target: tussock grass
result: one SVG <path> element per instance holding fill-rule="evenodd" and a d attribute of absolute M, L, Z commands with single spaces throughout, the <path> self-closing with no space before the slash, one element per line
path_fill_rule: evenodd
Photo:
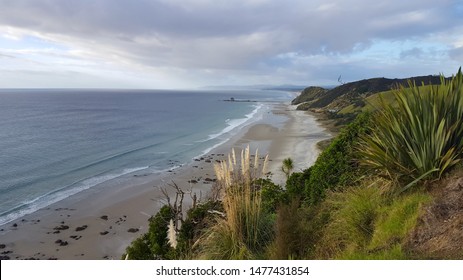
<path fill-rule="evenodd" d="M 441 76 L 441 85 L 428 87 L 424 90 L 410 82 L 409 88 L 402 87 L 394 92 L 394 104 L 383 102 L 383 109 L 376 115 L 371 135 L 362 137 L 363 144 L 359 148 L 363 164 L 368 167 L 382 171 L 386 176 L 407 186 L 401 190 L 406 189 L 418 181 L 428 176 L 439 178 L 449 169 L 461 160 L 463 149 L 463 75 L 460 68 L 457 74 L 448 82 Z"/>
<path fill-rule="evenodd" d="M 342 192 L 333 192 L 329 194 L 324 203 L 324 207 L 331 209 L 330 219 L 322 233 L 322 237 L 318 244 L 317 258 L 326 259 L 339 258 L 343 253 L 357 251 L 367 246 L 370 241 L 374 231 L 374 223 L 377 217 L 379 211 L 380 205 L 384 204 L 384 197 L 377 181 L 375 183 L 365 187 L 350 188 Z"/>
<path fill-rule="evenodd" d="M 431 201 L 430 196 L 424 193 L 418 192 L 395 198 L 390 205 L 381 207 L 380 212 L 375 225 L 375 230 L 368 248 L 374 252 L 383 248 L 387 248 L 396 243 L 396 242 L 405 238 L 409 232 L 415 228 L 418 217 L 421 212 L 420 210 L 423 205 Z"/>
<path fill-rule="evenodd" d="M 251 158 L 248 146 L 241 154 L 240 160 L 237 160 L 234 150 L 229 156 L 228 161 L 223 161 L 214 166 L 217 177 L 217 187 L 219 191 L 224 210 L 224 217 L 219 217 L 215 226 L 212 226 L 198 242 L 199 250 L 199 258 L 212 259 L 248 259 L 257 258 L 271 238 L 272 228 L 269 216 L 262 208 L 262 202 L 261 191 L 255 183 L 256 179 L 264 175 L 268 159 L 267 156 L 262 164 L 260 164 L 257 151 L 253 162 Z"/>
<path fill-rule="evenodd" d="M 407 259 L 407 254 L 402 249 L 402 245 L 405 241 L 407 236 L 415 227 L 423 205 L 430 201 L 430 196 L 422 192 L 411 192 L 398 197 L 390 194 L 391 182 L 383 179 L 376 178 L 369 182 L 365 182 L 359 187 L 352 187 L 342 192 L 331 192 L 322 205 L 331 212 L 325 227 L 320 234 L 321 238 L 317 245 L 317 249 L 315 253 L 315 258 L 326 259 Z"/>

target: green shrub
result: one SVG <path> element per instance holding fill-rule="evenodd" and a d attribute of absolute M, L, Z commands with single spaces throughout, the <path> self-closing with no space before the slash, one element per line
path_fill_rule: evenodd
<path fill-rule="evenodd" d="M 409 88 L 402 87 L 394 92 L 394 101 L 390 103 L 383 102 L 383 110 L 379 111 L 374 119 L 372 133 L 363 138 L 359 151 L 362 156 L 362 162 L 365 166 L 382 171 L 385 175 L 404 184 L 409 184 L 402 191 L 414 183 L 428 176 L 441 177 L 443 173 L 460 161 L 462 157 L 463 147 L 463 75 L 460 68 L 456 76 L 447 81 L 441 76 L 441 85 L 420 88 L 410 82 Z"/>
<path fill-rule="evenodd" d="M 305 185 L 307 180 L 309 180 L 310 176 L 311 168 L 308 168 L 301 172 L 295 172 L 290 175 L 286 182 L 286 186 L 285 190 L 287 195 L 289 199 L 300 198 L 300 199 L 304 199 L 306 198 L 305 191 Z"/>
<path fill-rule="evenodd" d="M 164 205 L 155 216 L 150 218 L 149 223 L 148 239 L 149 241 L 150 249 L 155 259 L 164 259 L 171 248 L 168 242 L 167 236 L 169 221 L 174 218 L 173 211 L 169 205 Z"/>
<path fill-rule="evenodd" d="M 259 179 L 255 181 L 255 186 L 260 186 L 261 192 L 262 206 L 262 210 L 267 213 L 275 213 L 277 208 L 281 204 L 286 203 L 288 199 L 284 189 L 280 186 L 275 184 L 269 179 Z"/>
<path fill-rule="evenodd" d="M 122 257 L 122 259 L 125 259 L 128 254 L 128 259 L 137 260 L 149 260 L 154 259 L 153 255 L 150 249 L 148 236 L 147 232 L 140 237 L 132 241 L 131 245 L 126 248 L 126 252 Z"/>
<path fill-rule="evenodd" d="M 177 237 L 178 243 L 176 250 L 180 258 L 186 258 L 193 254 L 191 251 L 194 244 L 197 241 L 207 228 L 211 227 L 215 224 L 213 211 L 223 212 L 223 208 L 220 202 L 210 200 L 206 202 L 199 204 L 194 208 L 192 208 L 187 211 L 187 215 L 185 221 L 183 222 Z"/>
<path fill-rule="evenodd" d="M 167 231 L 170 220 L 174 217 L 172 209 L 166 205 L 161 208 L 157 214 L 149 219 L 149 229 L 147 233 L 134 240 L 129 247 L 128 246 L 125 253 L 129 255 L 129 259 L 167 259 L 171 258 L 172 250 L 167 240 Z"/>
<path fill-rule="evenodd" d="M 364 134 L 367 129 L 369 121 L 369 115 L 366 113 L 362 113 L 335 138 L 328 148 L 323 151 L 317 159 L 315 163 L 310 169 L 310 176 L 304 182 L 304 194 L 306 201 L 310 204 L 319 203 L 324 197 L 326 189 L 327 190 L 342 186 L 351 185 L 360 177 L 359 173 L 358 166 L 355 154 L 355 146 L 359 140 L 360 135 Z"/>

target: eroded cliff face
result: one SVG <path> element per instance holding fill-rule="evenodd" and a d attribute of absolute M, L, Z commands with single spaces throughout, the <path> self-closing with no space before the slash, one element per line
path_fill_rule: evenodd
<path fill-rule="evenodd" d="M 415 258 L 432 259 L 463 259 L 463 171 L 459 171 L 456 175 L 437 183 L 432 192 L 435 199 L 429 206 L 425 207 L 416 227 L 409 237 L 404 248 Z"/>

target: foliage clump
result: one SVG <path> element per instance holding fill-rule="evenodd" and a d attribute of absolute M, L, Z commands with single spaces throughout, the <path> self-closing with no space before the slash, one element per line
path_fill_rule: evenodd
<path fill-rule="evenodd" d="M 133 241 L 131 245 L 125 249 L 129 259 L 137 260 L 170 259 L 171 246 L 168 243 L 167 235 L 169 222 L 174 218 L 173 209 L 167 205 L 165 205 L 159 210 L 157 214 L 149 219 L 149 231 Z"/>
<path fill-rule="evenodd" d="M 258 178 L 265 174 L 265 168 L 267 160 L 265 160 L 261 168 L 256 154 L 254 163 L 250 160 L 249 147 L 246 150 L 242 151 L 240 163 L 236 159 L 234 151 L 228 161 L 224 161 L 215 165 L 215 171 L 217 178 L 217 187 L 222 191 L 221 201 L 223 206 L 224 212 L 222 217 L 218 217 L 216 224 L 209 229 L 199 241 L 198 245 L 200 248 L 199 258 L 214 259 L 250 259 L 257 258 L 264 250 L 268 242 L 272 239 L 273 229 L 270 215 L 264 209 L 262 203 L 262 192 L 259 184 L 256 184 Z"/>
<path fill-rule="evenodd" d="M 359 187 L 353 187 L 340 192 L 331 192 L 323 203 L 323 207 L 330 209 L 330 213 L 325 226 L 320 233 L 321 238 L 317 243 L 318 247 L 313 257 L 323 259 L 406 259 L 408 255 L 403 248 L 409 233 L 415 227 L 423 205 L 427 204 L 430 200 L 430 196 L 421 192 L 408 193 L 399 197 L 391 195 L 387 191 L 390 187 L 390 182 L 379 178 L 370 183 L 366 182 Z"/>
<path fill-rule="evenodd" d="M 421 88 L 409 81 L 409 88 L 401 87 L 394 92 L 394 101 L 387 104 L 383 102 L 383 109 L 376 114 L 371 134 L 363 137 L 363 144 L 359 149 L 363 165 L 378 170 L 391 179 L 406 185 L 403 189 L 409 188 L 409 183 L 414 183 L 428 176 L 439 178 L 462 159 L 463 153 L 463 75 L 460 68 L 457 74 L 449 81 L 442 76 L 440 85 Z"/>

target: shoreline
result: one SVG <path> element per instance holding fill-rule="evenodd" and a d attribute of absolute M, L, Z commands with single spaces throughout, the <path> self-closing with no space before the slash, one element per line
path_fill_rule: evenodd
<path fill-rule="evenodd" d="M 121 183 L 115 186 L 110 185 L 89 190 L 59 202 L 0 227 L 0 243 L 3 251 L 0 256 L 12 259 L 120 259 L 130 242 L 148 230 L 148 218 L 155 214 L 163 204 L 162 188 L 173 191 L 168 185 L 172 181 L 184 190 L 190 190 L 196 193 L 203 201 L 215 177 L 213 169 L 214 162 L 226 159 L 232 148 L 239 150 L 249 145 L 252 155 L 259 146 L 259 156 L 270 155 L 269 169 L 272 173 L 271 179 L 278 184 L 284 183 L 285 178 L 280 169 L 282 160 L 288 157 L 293 158 L 296 172 L 308 167 L 314 162 L 319 153 L 317 143 L 332 136 L 316 119 L 313 115 L 300 111 L 296 111 L 294 106 L 281 103 L 273 105 L 271 111 L 264 115 L 263 118 L 245 126 L 225 143 L 213 148 L 206 154 L 183 166 L 156 176 L 136 176 L 131 178 L 129 184 Z M 189 196 L 185 195 L 187 209 Z M 281 122 L 282 115 L 287 119 Z"/>

